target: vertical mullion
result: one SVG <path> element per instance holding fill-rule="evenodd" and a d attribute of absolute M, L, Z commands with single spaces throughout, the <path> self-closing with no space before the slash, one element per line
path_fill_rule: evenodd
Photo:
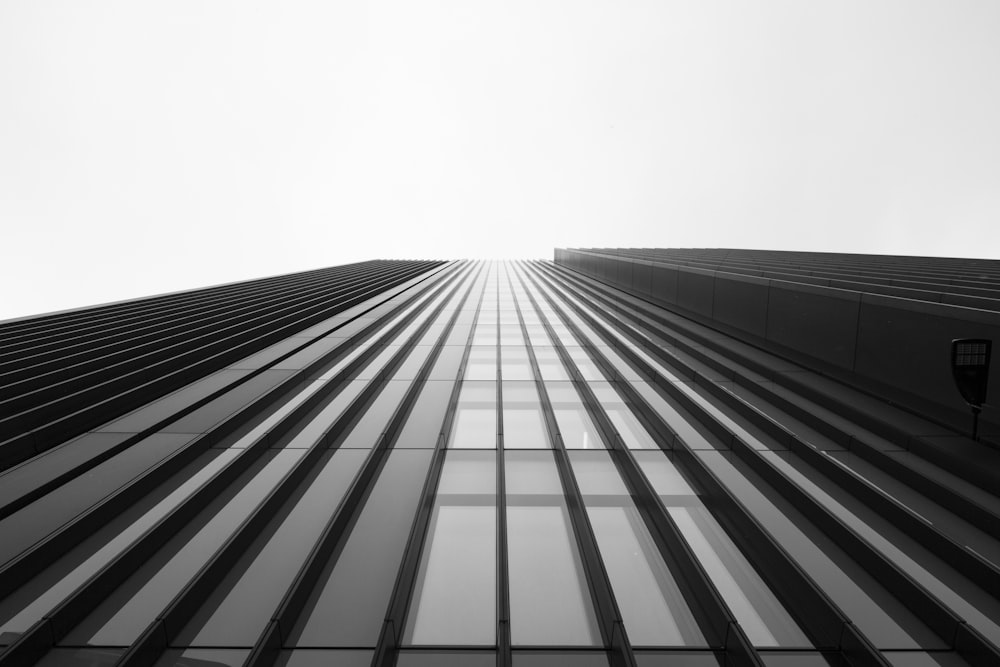
<path fill-rule="evenodd" d="M 730 511 L 715 514 L 746 555 L 754 554 L 752 562 L 763 565 L 775 564 L 764 568 L 769 581 L 780 583 L 777 587 L 783 600 L 791 600 L 800 613 L 797 618 L 808 630 L 814 641 L 821 646 L 836 646 L 848 659 L 871 665 L 888 665 L 884 657 L 855 627 L 821 589 L 799 567 L 770 536 L 750 513 L 729 491 L 702 459 L 698 458 L 681 437 L 674 437 L 673 442 L 681 445 L 674 452 L 700 487 L 703 496 L 716 500 L 721 507 Z M 628 383 L 617 383 L 619 393 L 652 423 L 663 429 L 670 430 L 669 426 L 642 398 Z M 571 328 L 582 337 L 575 324 L 570 323 Z M 654 372 L 649 368 L 642 368 L 648 374 Z M 593 356 L 603 356 L 595 350 Z"/>
<path fill-rule="evenodd" d="M 600 552 L 587 515 L 579 488 L 569 462 L 541 374 L 516 297 L 512 291 L 518 321 L 524 338 L 535 384 L 549 437 L 554 447 L 554 458 L 563 488 L 576 540 L 584 563 L 590 590 L 590 599 L 595 606 L 603 644 L 611 659 L 613 667 L 635 667 L 636 663 Z"/>
<path fill-rule="evenodd" d="M 498 619 L 498 650 L 497 663 L 498 667 L 512 667 L 509 570 L 506 511 L 507 508 L 503 424 L 502 368 L 501 323 L 499 277 L 501 263 L 494 261 L 491 265 L 492 274 L 496 281 L 496 368 L 495 379 L 497 403 L 497 435 L 496 442 L 497 478 L 497 504 L 498 603 L 500 615 Z"/>
<path fill-rule="evenodd" d="M 711 644 L 724 647 L 735 665 L 762 665 L 761 660 L 736 619 L 682 535 L 620 437 L 589 386 L 582 378 L 572 359 L 561 343 L 550 331 L 550 335 L 557 341 L 558 354 L 572 377 L 576 379 L 588 413 L 598 426 L 602 436 L 609 445 L 609 453 L 626 484 L 630 494 L 638 501 L 636 505 L 665 562 L 672 573 L 699 625 Z M 548 292 L 541 292 L 553 308 L 560 308 Z M 579 332 L 568 318 L 562 318 L 579 339 Z"/>
<path fill-rule="evenodd" d="M 412 602 L 421 556 L 426 542 L 436 494 L 447 450 L 448 435 L 461 387 L 461 380 L 467 364 L 471 346 L 466 346 L 442 426 L 443 438 L 440 432 L 433 457 L 421 495 L 418 509 L 411 528 L 388 607 L 371 665 L 375 667 L 392 667 L 396 662 L 406 625 L 408 610 Z M 435 352 L 429 356 L 411 390 L 415 400 L 422 387 L 420 380 L 428 375 L 440 350 L 461 314 L 461 310 L 475 285 L 476 276 L 469 274 L 465 278 L 470 284 L 441 335 Z M 396 433 L 390 434 L 389 448 L 393 447 Z M 469 334 L 470 341 L 475 331 L 475 319 Z"/>
<path fill-rule="evenodd" d="M 134 667 L 152 664 L 181 631 L 187 622 L 208 597 L 224 573 L 233 566 L 261 531 L 276 515 L 326 449 L 324 438 L 313 443 L 295 465 L 217 550 L 153 621 L 118 661 L 116 665 Z M 441 301 L 424 319 L 388 363 L 385 373 L 390 373 L 401 365 L 413 351 L 420 338 L 437 319 L 443 310 L 455 297 L 461 283 L 457 283 L 449 292 L 445 292 Z M 425 377 L 437 355 L 432 351 L 424 362 L 421 371 L 397 410 L 404 413 L 415 399 L 419 389 L 419 378 Z M 381 380 L 374 380 L 373 385 L 384 387 L 389 381 L 389 375 Z M 383 438 L 388 441 L 395 435 L 391 432 Z M 392 420 L 389 429 L 399 421 Z"/>
<path fill-rule="evenodd" d="M 437 355 L 432 352 L 424 362 L 416 379 L 373 447 L 370 454 L 341 503 L 329 520 L 275 611 L 270 621 L 255 644 L 243 665 L 261 667 L 274 663 L 285 640 L 295 627 L 310 596 L 330 559 L 336 558 L 364 505 L 365 500 L 388 458 L 389 447 L 418 393 L 420 381 L 426 377 Z M 331 428 L 326 437 L 330 443 L 345 433 L 375 397 L 366 389 L 353 403 L 362 403 L 362 408 L 350 414 L 346 412 Z M 436 318 L 433 313 L 411 337 L 413 345 Z M 386 369 L 395 369 L 409 350 L 408 346 L 395 354 Z M 388 381 L 383 370 L 369 385 L 381 387 Z M 435 313 L 441 312 L 451 297 L 435 307 Z M 407 319 L 398 325 L 401 331 L 408 324 Z M 460 284 L 463 278 L 459 273 L 456 281 Z M 420 315 L 418 309 L 413 315 Z M 445 335 L 438 338 L 445 341 Z"/>
<path fill-rule="evenodd" d="M 115 589 L 143 564 L 149 555 L 160 548 L 200 511 L 203 506 L 223 490 L 271 446 L 274 440 L 314 405 L 308 400 L 270 430 L 258 438 L 238 457 L 207 481 L 195 492 L 143 534 L 141 538 L 126 548 L 34 624 L 0 654 L 0 665 L 18 664 L 38 658 L 53 646 L 94 609 L 103 598 L 100 592 Z M 328 383 L 329 391 L 334 391 L 340 386 L 352 368 L 366 360 L 368 356 L 362 355 Z M 416 315 L 414 311 L 392 328 L 398 332 Z M 440 291 L 446 289 L 448 278 L 440 285 L 429 289 Z M 106 500 L 101 503 L 102 508 L 116 503 Z M 178 459 L 175 455 L 167 463 Z"/>

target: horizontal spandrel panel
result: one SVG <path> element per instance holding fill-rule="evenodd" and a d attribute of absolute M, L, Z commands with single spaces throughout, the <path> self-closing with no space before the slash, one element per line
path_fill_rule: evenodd
<path fill-rule="evenodd" d="M 431 450 L 391 450 L 338 559 L 322 577 L 287 643 L 295 647 L 374 647 L 384 619 L 402 555 L 432 455 Z"/>
<path fill-rule="evenodd" d="M 444 651 L 412 651 L 402 650 L 399 654 L 395 667 L 496 667 L 496 652 Z"/>
<path fill-rule="evenodd" d="M 64 484 L 0 521 L 0 563 L 5 563 L 92 505 L 130 481 L 146 470 L 183 447 L 197 436 L 177 434 L 154 434 L 133 445 L 90 470 L 84 475 L 75 478 Z"/>
<path fill-rule="evenodd" d="M 274 667 L 370 667 L 373 658 L 374 652 L 370 650 L 330 649 L 299 649 L 289 650 L 285 649 L 280 651 Z"/>
<path fill-rule="evenodd" d="M 302 455 L 304 450 L 269 450 L 228 492 L 209 505 L 196 520 L 188 525 L 97 607 L 88 617 L 69 633 L 62 643 L 66 645 L 94 645 L 121 646 L 131 644 L 154 618 L 163 611 L 174 596 L 178 593 L 274 487 Z"/>
<path fill-rule="evenodd" d="M 845 664 L 839 653 L 826 654 L 815 651 L 761 651 L 759 654 L 764 664 L 768 667 L 838 667 Z M 900 667 L 919 667 L 922 663 L 916 662 L 905 662 L 900 664 Z M 929 663 L 928 667 L 932 664 L 936 667 L 938 663 Z M 965 665 L 964 661 L 958 664 Z"/>
<path fill-rule="evenodd" d="M 41 660 L 35 663 L 36 667 L 112 667 L 124 653 L 125 649 L 105 648 L 53 648 L 47 652 Z"/>
<path fill-rule="evenodd" d="M 167 649 L 153 667 L 241 667 L 250 653 L 249 649 L 243 650 L 191 648 L 187 649 Z"/>
<path fill-rule="evenodd" d="M 609 662 L 606 653 L 602 651 L 581 652 L 565 651 L 512 651 L 512 667 L 609 667 Z"/>
<path fill-rule="evenodd" d="M 966 667 L 970 664 L 954 651 L 935 651 L 931 652 L 909 651 L 883 651 L 882 655 L 895 667 Z M 786 663 L 790 667 L 791 663 L 766 662 L 769 666 L 773 664 L 776 666 L 785 667 Z"/>
<path fill-rule="evenodd" d="M 25 631 L 136 540 L 157 521 L 175 508 L 205 482 L 236 457 L 237 451 L 209 450 L 167 482 L 128 509 L 110 523 L 0 602 L 0 638 L 5 633 L 20 633 Z"/>
<path fill-rule="evenodd" d="M 634 653 L 636 660 L 637 667 L 721 667 L 725 664 L 722 655 L 709 651 L 656 651 L 636 650 Z"/>
<path fill-rule="evenodd" d="M 363 450 L 344 449 L 326 453 L 315 465 L 316 473 L 299 484 L 302 491 L 288 501 L 289 510 L 278 515 L 258 538 L 256 542 L 218 585 L 210 598 L 194 616 L 174 642 L 179 645 L 202 646 L 252 646 L 263 631 L 326 524 L 331 520 L 351 483 L 370 453 Z"/>

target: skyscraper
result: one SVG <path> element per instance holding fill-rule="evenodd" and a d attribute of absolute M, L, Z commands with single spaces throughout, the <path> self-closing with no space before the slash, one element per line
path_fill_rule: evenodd
<path fill-rule="evenodd" d="M 556 250 L 556 262 L 372 262 L 4 323 L 0 500 L 0 665 L 516 665 L 1000 665 L 1000 476 L 994 415 L 986 408 L 980 442 L 968 438 L 960 401 L 934 382 L 949 353 L 932 341 L 988 336 L 996 325 L 996 263 L 739 251 Z"/>

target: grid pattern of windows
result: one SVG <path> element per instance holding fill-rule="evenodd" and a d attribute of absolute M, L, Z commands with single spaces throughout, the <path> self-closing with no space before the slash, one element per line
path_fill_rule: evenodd
<path fill-rule="evenodd" d="M 477 665 L 501 667 L 725 665 L 1000 665 L 1000 498 L 993 489 L 963 478 L 948 461 L 931 460 L 823 405 L 822 395 L 791 392 L 780 374 L 809 372 L 552 262 L 451 262 L 380 293 L 339 314 L 218 370 L 229 374 L 207 401 L 199 380 L 0 471 L 0 665 L 310 666 Z"/>

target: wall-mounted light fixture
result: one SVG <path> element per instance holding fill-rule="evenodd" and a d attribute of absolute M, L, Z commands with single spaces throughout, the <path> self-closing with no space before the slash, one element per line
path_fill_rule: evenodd
<path fill-rule="evenodd" d="M 963 398 L 971 408 L 973 413 L 973 421 L 972 438 L 978 440 L 978 418 L 987 395 L 989 370 L 992 342 L 988 339 L 953 339 L 951 350 L 951 365 L 953 377 L 957 387 Z"/>

